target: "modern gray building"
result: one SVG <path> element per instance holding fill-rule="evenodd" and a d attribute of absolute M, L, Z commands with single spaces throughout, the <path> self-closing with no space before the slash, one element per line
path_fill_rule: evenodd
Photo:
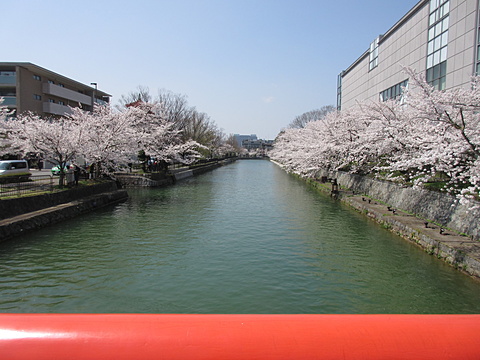
<path fill-rule="evenodd" d="M 234 137 L 236 141 L 239 148 L 240 148 L 243 146 L 243 142 L 246 140 L 257 140 L 257 136 L 254 134 L 248 135 L 234 134 Z"/>
<path fill-rule="evenodd" d="M 372 40 L 370 46 L 360 57 L 338 76 L 337 95 L 337 109 L 344 109 L 353 106 L 357 101 L 368 100 L 385 100 L 399 97 L 402 92 L 402 87 L 408 86 L 409 80 L 402 67 L 409 67 L 425 75 L 427 80 L 438 89 L 446 89 L 469 86 L 472 78 L 480 70 L 479 35 L 479 0 L 421 0 L 406 14 L 385 33 Z"/>
<path fill-rule="evenodd" d="M 12 109 L 18 114 L 28 111 L 34 112 L 42 116 L 60 116 L 71 112 L 70 107 L 80 107 L 85 110 L 90 111 L 95 103 L 104 104 L 109 102 L 110 95 L 97 89 L 96 83 L 86 85 L 64 76 L 31 63 L 25 62 L 0 62 L 0 97 L 4 98 L 3 104 Z"/>

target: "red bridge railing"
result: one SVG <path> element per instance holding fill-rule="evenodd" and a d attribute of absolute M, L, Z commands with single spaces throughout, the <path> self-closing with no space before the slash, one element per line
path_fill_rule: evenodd
<path fill-rule="evenodd" d="M 364 359 L 375 360 L 398 359 L 407 360 L 480 359 L 480 315 L 134 315 L 14 314 L 0 314 L 0 358 L 5 360 L 46 359 L 87 359 L 91 360 L 148 359 L 243 359 Z"/>

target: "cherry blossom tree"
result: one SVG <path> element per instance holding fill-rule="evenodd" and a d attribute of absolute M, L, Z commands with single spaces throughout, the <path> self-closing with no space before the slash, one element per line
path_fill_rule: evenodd
<path fill-rule="evenodd" d="M 426 82 L 423 76 L 410 69 L 405 69 L 410 77 L 411 86 L 406 93 L 406 102 L 409 118 L 415 125 L 415 129 L 410 129 L 404 140 L 407 145 L 401 153 L 391 159 L 390 169 L 408 171 L 410 178 L 417 184 L 421 184 L 436 176 L 444 175 L 448 181 L 445 190 L 453 194 L 459 194 L 462 199 L 469 199 L 479 195 L 480 188 L 479 175 L 480 141 L 480 77 L 474 77 L 470 88 L 457 88 L 439 91 Z"/>
<path fill-rule="evenodd" d="M 13 114 L 12 113 L 7 107 L 3 105 L 4 99 L 3 97 L 0 97 L 0 123 L 4 123 L 9 115 Z M 9 148 L 9 145 L 8 140 L 5 133 L 0 133 L 0 152 L 3 152 Z"/>
<path fill-rule="evenodd" d="M 402 101 L 391 100 L 384 102 L 377 101 L 362 102 L 351 108 L 338 112 L 330 112 L 322 119 L 308 122 L 303 128 L 290 128 L 283 131 L 277 138 L 271 157 L 282 164 L 286 170 L 312 177 L 318 170 L 342 170 L 355 173 L 370 174 L 388 179 L 405 181 L 417 186 L 439 178 L 446 183 L 444 190 L 452 194 L 457 194 L 463 201 L 480 196 L 480 77 L 473 78 L 471 87 L 460 88 L 438 91 L 425 81 L 424 77 L 409 69 L 405 69 L 410 79 Z"/>
<path fill-rule="evenodd" d="M 129 163 L 137 150 L 137 144 L 133 118 L 129 110 L 122 112 L 116 111 L 106 104 L 105 106 L 96 106 L 93 112 L 88 112 L 78 108 L 72 108 L 72 113 L 66 116 L 66 121 L 76 124 L 81 129 L 82 137 L 78 149 L 78 153 L 85 157 L 86 161 L 94 165 L 97 177 L 102 173 L 110 173 Z"/>
<path fill-rule="evenodd" d="M 83 132 L 84 128 L 77 122 L 65 118 L 55 119 L 44 119 L 33 113 L 29 112 L 10 119 L 1 123 L 3 133 L 6 133 L 11 152 L 13 150 L 23 155 L 30 152 L 41 153 L 59 166 L 60 170 L 60 176 L 59 185 L 63 185 L 64 174 L 64 170 L 68 163 L 74 160 L 79 153 L 80 147 L 84 133 Z"/>
<path fill-rule="evenodd" d="M 4 98 L 2 97 L 0 97 L 0 121 L 2 121 L 6 119 L 7 117 L 8 116 L 12 114 L 12 112 L 13 111 L 9 110 L 7 106 L 3 105 L 4 101 Z"/>
<path fill-rule="evenodd" d="M 158 162 L 169 163 L 175 162 L 190 163 L 201 155 L 197 150 L 205 147 L 193 140 L 187 141 L 182 140 L 181 130 L 177 129 L 174 123 L 168 120 L 165 116 L 163 105 L 160 103 L 139 103 L 138 105 L 127 110 L 128 115 L 133 119 L 133 126 L 135 133 L 134 137 L 139 148 Z"/>

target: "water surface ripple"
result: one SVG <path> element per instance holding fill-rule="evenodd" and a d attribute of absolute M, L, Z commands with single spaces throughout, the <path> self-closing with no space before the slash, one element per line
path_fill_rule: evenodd
<path fill-rule="evenodd" d="M 0 244 L 0 312 L 82 313 L 480 313 L 480 283 L 454 270 L 421 250 L 368 221 L 362 216 L 310 188 L 269 162 L 252 160 L 237 162 L 201 176 L 183 181 L 172 187 L 157 189 L 131 190 L 129 201 Z"/>

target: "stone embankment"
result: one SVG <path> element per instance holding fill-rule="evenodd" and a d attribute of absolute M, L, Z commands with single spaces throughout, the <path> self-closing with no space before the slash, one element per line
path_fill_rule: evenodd
<path fill-rule="evenodd" d="M 16 199 L 0 200 L 0 242 L 30 231 L 38 229 L 79 215 L 112 204 L 122 201 L 128 198 L 126 190 L 119 189 L 116 183 L 112 181 L 108 181 L 96 185 L 84 186 L 67 190 L 61 192 L 21 198 Z"/>
<path fill-rule="evenodd" d="M 147 173 L 143 174 L 135 173 L 116 173 L 116 178 L 122 185 L 122 187 L 130 188 L 135 187 L 158 187 L 165 186 L 173 184 L 175 180 L 173 176 L 160 173 Z"/>
<path fill-rule="evenodd" d="M 204 164 L 202 165 L 195 165 L 188 167 L 184 167 L 170 170 L 169 174 L 155 173 L 148 173 L 144 174 L 134 173 L 124 173 L 116 174 L 117 180 L 121 183 L 123 187 L 159 187 L 173 184 L 177 181 L 202 174 L 235 161 L 234 158 Z"/>
<path fill-rule="evenodd" d="M 444 261 L 458 269 L 480 280 L 480 243 L 479 239 L 480 215 L 479 210 L 473 210 L 466 206 L 459 204 L 456 198 L 445 194 L 435 192 L 404 187 L 393 183 L 375 180 L 360 176 L 339 172 L 318 175 L 322 176 L 337 180 L 339 187 L 338 193 L 333 194 L 352 207 L 380 224 L 385 228 L 416 244 L 432 255 Z M 332 184 L 310 179 L 308 182 L 322 191 L 331 193 L 333 189 Z"/>

